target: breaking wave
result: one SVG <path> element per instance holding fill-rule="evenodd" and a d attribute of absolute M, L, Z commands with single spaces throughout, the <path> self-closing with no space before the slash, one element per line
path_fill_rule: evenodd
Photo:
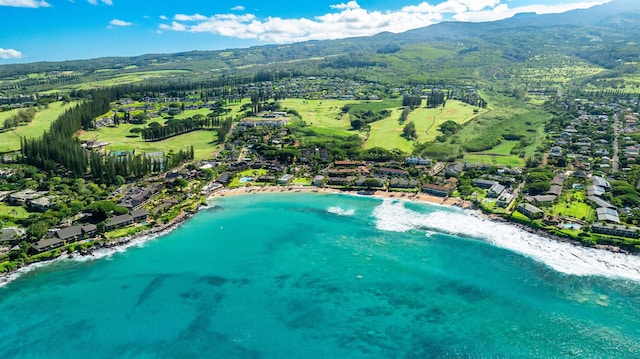
<path fill-rule="evenodd" d="M 351 216 L 355 213 L 355 209 L 344 209 L 340 207 L 336 206 L 332 206 L 327 209 L 327 212 L 341 216 Z"/>
<path fill-rule="evenodd" d="M 411 230 L 420 230 L 448 234 L 463 237 L 480 239 L 502 248 L 527 256 L 550 267 L 558 272 L 579 276 L 602 276 L 640 281 L 640 257 L 636 256 L 579 246 L 554 240 L 530 233 L 513 225 L 487 220 L 472 212 L 455 209 L 451 210 L 440 210 L 429 213 L 420 213 L 406 208 L 403 202 L 384 199 L 382 203 L 375 208 L 372 214 L 377 228 L 384 231 L 405 232 Z"/>

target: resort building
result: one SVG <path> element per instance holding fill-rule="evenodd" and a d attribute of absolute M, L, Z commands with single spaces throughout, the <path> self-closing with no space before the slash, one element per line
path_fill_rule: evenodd
<path fill-rule="evenodd" d="M 603 207 L 601 207 L 596 209 L 596 211 L 597 217 L 599 221 L 615 223 L 619 224 L 620 223 L 620 219 L 618 213 L 615 209 L 611 208 Z"/>
<path fill-rule="evenodd" d="M 543 217 L 544 217 L 544 211 L 530 204 L 526 203 L 521 203 L 518 207 L 518 211 L 524 215 L 531 219 L 539 219 Z"/>
<path fill-rule="evenodd" d="M 588 202 L 592 203 L 595 207 L 600 208 L 610 208 L 616 210 L 617 210 L 617 207 L 599 197 L 594 196 L 590 196 L 586 198 Z"/>
<path fill-rule="evenodd" d="M 278 184 L 280 184 L 282 185 L 290 183 L 294 178 L 295 177 L 291 174 L 284 174 L 283 176 L 278 179 Z"/>
<path fill-rule="evenodd" d="M 64 240 L 61 239 L 56 237 L 51 237 L 39 241 L 34 244 L 33 243 L 33 247 L 37 252 L 42 252 L 50 250 L 61 247 L 64 245 Z"/>
<path fill-rule="evenodd" d="M 597 176 L 593 176 L 592 179 L 592 181 L 593 185 L 602 187 L 606 189 L 608 189 L 610 188 L 610 184 L 607 180 L 602 177 Z"/>
<path fill-rule="evenodd" d="M 422 188 L 422 192 L 436 196 L 441 197 L 447 197 L 450 193 L 451 189 L 451 185 L 441 186 L 433 184 L 424 184 Z"/>
<path fill-rule="evenodd" d="M 636 238 L 640 237 L 640 228 L 632 226 L 625 226 L 614 224 L 601 223 L 597 223 L 592 226 L 592 232 L 597 233 L 618 236 L 632 238 Z"/>
<path fill-rule="evenodd" d="M 496 184 L 498 184 L 498 182 L 494 180 L 484 179 L 474 179 L 473 182 L 475 186 L 481 188 L 485 189 L 489 189 Z"/>

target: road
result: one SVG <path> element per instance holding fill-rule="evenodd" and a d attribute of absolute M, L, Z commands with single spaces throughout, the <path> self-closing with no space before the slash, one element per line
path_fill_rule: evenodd
<path fill-rule="evenodd" d="M 614 120 L 613 126 L 614 130 L 613 150 L 612 165 L 612 173 L 616 174 L 619 170 L 619 145 L 620 123 L 618 114 L 614 114 L 613 118 Z"/>

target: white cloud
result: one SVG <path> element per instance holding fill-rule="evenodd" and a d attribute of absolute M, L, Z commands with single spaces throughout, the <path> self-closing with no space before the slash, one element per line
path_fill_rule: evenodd
<path fill-rule="evenodd" d="M 236 6 L 230 9 L 233 11 L 244 11 L 246 7 L 239 5 L 237 6 Z"/>
<path fill-rule="evenodd" d="M 436 5 L 432 5 L 425 1 L 393 11 L 372 11 L 362 8 L 355 0 L 329 6 L 335 11 L 311 18 L 285 18 L 275 17 L 259 18 L 252 14 L 217 14 L 213 16 L 179 14 L 174 15 L 172 23 L 159 25 L 160 30 L 200 33 L 207 33 L 242 39 L 256 39 L 263 42 L 286 43 L 313 40 L 321 40 L 373 35 L 385 31 L 396 33 L 430 25 L 448 19 L 454 19 L 462 21 L 488 21 L 506 18 L 520 12 L 554 13 L 606 3 L 612 0 L 582 0 L 574 3 L 553 5 L 530 5 L 511 8 L 506 2 L 510 0 L 447 0 Z"/>
<path fill-rule="evenodd" d="M 113 5 L 113 1 L 111 0 L 101 0 L 102 3 L 109 6 Z M 98 5 L 98 0 L 87 0 L 88 2 L 89 3 L 93 5 Z"/>
<path fill-rule="evenodd" d="M 14 49 L 6 49 L 0 48 L 0 59 L 18 59 L 22 58 L 22 52 L 18 51 Z"/>
<path fill-rule="evenodd" d="M 115 26 L 120 27 L 124 27 L 133 25 L 133 23 L 118 19 L 114 19 L 109 22 L 109 27 L 113 27 Z"/>
<path fill-rule="evenodd" d="M 360 7 L 358 3 L 357 5 L 357 1 L 350 1 L 347 3 L 343 3 L 332 5 L 330 5 L 330 8 L 335 9 L 343 10 L 348 9 L 359 9 Z"/>
<path fill-rule="evenodd" d="M 162 15 L 158 17 L 162 20 L 168 20 L 168 17 L 164 15 Z"/>
<path fill-rule="evenodd" d="M 0 0 L 0 6 L 18 7 L 33 8 L 46 7 L 50 7 L 51 5 L 45 1 L 41 0 Z"/>
<path fill-rule="evenodd" d="M 520 13 L 530 13 L 543 14 L 560 13 L 577 9 L 585 9 L 597 5 L 601 5 L 609 2 L 612 0 L 592 0 L 590 1 L 585 1 L 561 4 L 547 5 L 527 5 L 510 8 L 508 4 L 501 4 L 489 10 L 477 11 L 472 11 L 455 14 L 453 18 L 459 21 L 473 22 L 492 21 L 508 18 Z"/>

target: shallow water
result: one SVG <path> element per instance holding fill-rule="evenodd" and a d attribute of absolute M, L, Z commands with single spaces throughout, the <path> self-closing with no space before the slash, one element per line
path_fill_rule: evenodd
<path fill-rule="evenodd" d="M 322 194 L 262 194 L 215 199 L 216 210 L 203 210 L 177 230 L 125 252 L 115 252 L 97 260 L 65 260 L 41 267 L 0 288 L 0 358 L 158 358 L 212 357 L 217 358 L 327 358 L 419 358 L 556 357 L 635 358 L 640 349 L 640 258 L 581 248 L 540 238 L 504 224 L 491 222 L 458 209 L 364 197 Z"/>

